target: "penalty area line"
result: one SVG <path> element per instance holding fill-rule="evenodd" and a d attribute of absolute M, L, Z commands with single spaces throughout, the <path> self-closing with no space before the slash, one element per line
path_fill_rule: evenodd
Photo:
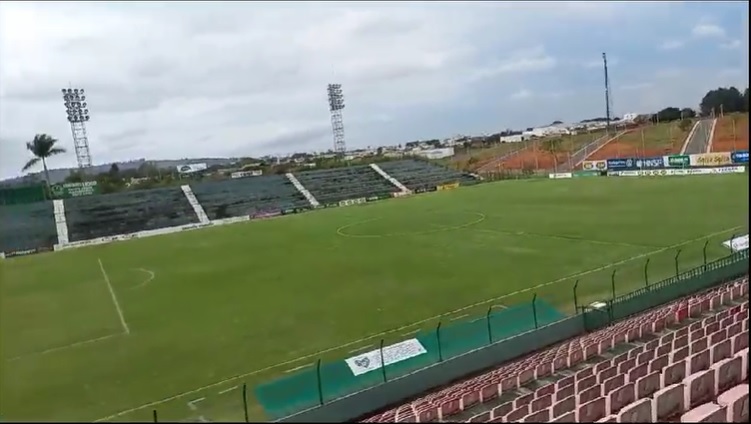
<path fill-rule="evenodd" d="M 36 352 L 33 352 L 9 358 L 7 361 L 10 362 L 20 360 L 51 353 L 81 346 L 101 341 L 112 338 L 118 336 L 125 334 L 123 333 L 117 333 L 85 340 L 77 342 L 62 346 L 60 346 Z"/>
<path fill-rule="evenodd" d="M 124 315 L 116 295 L 111 284 L 108 274 L 106 272 L 102 262 L 100 258 L 97 259 L 106 284 L 117 312 L 122 326 L 125 334 L 130 334 L 129 328 L 125 320 Z"/>
<path fill-rule="evenodd" d="M 181 393 L 135 407 L 124 410 L 96 420 L 94 422 L 107 421 L 140 410 L 176 400 L 194 394 L 223 385 L 236 380 L 248 377 L 272 370 L 277 369 L 328 353 L 336 351 L 389 334 L 406 330 L 434 320 L 479 306 L 497 301 L 511 296 L 562 282 L 574 278 L 594 273 L 619 265 L 677 248 L 743 228 L 742 226 L 736 226 L 700 237 L 638 255 L 607 265 L 580 272 L 528 288 L 472 304 L 447 313 L 431 317 L 393 329 L 373 334 L 357 340 L 309 354 L 293 359 L 245 373 L 223 379 L 223 380 Z"/>

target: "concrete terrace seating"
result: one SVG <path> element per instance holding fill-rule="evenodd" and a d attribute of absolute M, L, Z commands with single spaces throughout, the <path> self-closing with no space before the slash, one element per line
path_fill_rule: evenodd
<path fill-rule="evenodd" d="M 211 220 L 240 216 L 277 212 L 285 209 L 305 207 L 310 207 L 309 203 L 297 190 L 287 178 L 281 175 L 271 175 L 267 176 L 250 177 L 213 182 L 202 182 L 191 185 L 191 189 Z"/>
<path fill-rule="evenodd" d="M 679 300 L 531 355 L 367 419 L 366 422 L 661 422 L 673 420 L 699 420 L 724 418 L 736 423 L 748 411 L 748 276 L 714 289 Z"/>
<path fill-rule="evenodd" d="M 77 241 L 115 235 L 175 226 L 198 222 L 196 215 L 179 186 L 149 190 L 130 191 L 93 196 L 76 197 L 65 200 L 65 209 L 70 241 Z"/>
<path fill-rule="evenodd" d="M 24 251 L 42 247 L 52 248 L 57 242 L 57 233 L 55 224 L 53 204 L 51 201 L 45 201 L 24 204 L 6 205 L 0 206 L 0 222 L 2 222 L 2 230 L 0 230 L 0 252 Z"/>
<path fill-rule="evenodd" d="M 376 196 L 384 196 L 400 190 L 367 165 L 349 167 L 300 172 L 294 174 L 307 190 L 322 204 L 338 203 L 339 201 Z"/>
<path fill-rule="evenodd" d="M 476 179 L 468 175 L 446 168 L 425 162 L 414 160 L 405 160 L 401 161 L 385 162 L 378 164 L 384 171 L 399 181 L 404 185 L 411 190 L 430 190 L 439 185 L 459 182 L 463 185 L 469 185 L 477 183 Z"/>

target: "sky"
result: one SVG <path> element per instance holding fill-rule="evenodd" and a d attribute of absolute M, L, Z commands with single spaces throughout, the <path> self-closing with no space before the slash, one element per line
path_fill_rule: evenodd
<path fill-rule="evenodd" d="M 333 147 L 326 89 L 328 83 L 342 83 L 345 98 L 344 123 L 349 148 L 405 143 L 417 139 L 445 138 L 460 134 L 475 135 L 604 116 L 603 51 L 608 53 L 614 115 L 653 112 L 667 106 L 696 107 L 707 90 L 730 85 L 746 88 L 748 80 L 748 2 L 458 2 L 333 2 L 329 3 L 257 2 L 62 2 L 46 3 L 1 1 L 0 6 L 0 178 L 17 176 L 30 156 L 24 145 L 38 133 L 52 134 L 68 152 L 49 161 L 52 168 L 75 166 L 76 160 L 60 89 L 69 85 L 86 89 L 91 119 L 87 125 L 91 155 L 95 164 L 143 158 L 152 159 L 253 156 L 327 150 Z"/>

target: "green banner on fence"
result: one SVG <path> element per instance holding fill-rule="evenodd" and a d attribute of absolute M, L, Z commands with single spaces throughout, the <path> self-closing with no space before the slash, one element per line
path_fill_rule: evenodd
<path fill-rule="evenodd" d="M 690 166 L 690 157 L 687 155 L 671 155 L 667 157 L 667 163 L 669 167 L 678 167 L 682 168 Z"/>
<path fill-rule="evenodd" d="M 600 176 L 600 171 L 575 171 L 571 174 L 574 178 L 585 177 L 595 177 Z"/>
<path fill-rule="evenodd" d="M 99 188 L 96 181 L 89 181 L 85 182 L 69 183 L 55 184 L 51 186 L 51 190 L 53 197 L 58 199 L 65 198 L 78 197 L 99 194 Z"/>
<path fill-rule="evenodd" d="M 326 364 L 316 363 L 305 370 L 256 387 L 256 396 L 269 417 L 276 419 L 373 386 L 485 346 L 560 320 L 566 316 L 550 305 L 540 299 L 536 301 L 496 310 L 489 310 L 487 315 L 477 318 L 454 321 L 450 324 L 440 325 L 435 329 L 417 333 L 412 339 L 388 346 L 376 345 L 374 350 L 349 358 Z M 381 366 L 382 362 L 386 364 L 385 368 Z"/>

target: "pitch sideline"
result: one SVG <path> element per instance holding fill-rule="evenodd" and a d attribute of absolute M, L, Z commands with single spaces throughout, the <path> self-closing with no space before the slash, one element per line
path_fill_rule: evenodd
<path fill-rule="evenodd" d="M 165 403 L 226 384 L 236 380 L 293 364 L 366 341 L 389 334 L 417 326 L 430 321 L 475 307 L 500 300 L 518 294 L 559 283 L 563 281 L 597 272 L 619 265 L 703 240 L 743 228 L 742 226 L 736 226 L 666 247 L 635 256 L 604 266 L 577 273 L 521 290 L 494 298 L 489 299 L 442 314 L 425 319 L 393 329 L 370 335 L 360 339 L 283 362 L 238 375 L 185 392 L 115 413 L 98 419 L 92 422 L 99 422 L 106 421 L 137 411 Z"/>

